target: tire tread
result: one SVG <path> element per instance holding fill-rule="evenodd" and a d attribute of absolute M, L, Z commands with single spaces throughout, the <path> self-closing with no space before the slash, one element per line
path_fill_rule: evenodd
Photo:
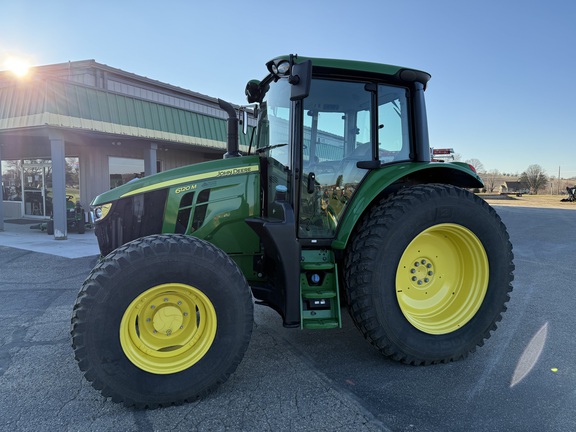
<path fill-rule="evenodd" d="M 371 207 L 361 220 L 352 236 L 352 240 L 347 251 L 344 270 L 347 301 L 349 312 L 354 323 L 368 341 L 384 355 L 402 363 L 414 365 L 424 365 L 450 362 L 463 359 L 478 346 L 482 346 L 497 327 L 496 323 L 502 321 L 502 314 L 507 310 L 506 303 L 510 298 L 514 269 L 512 249 L 506 229 L 496 211 L 483 200 L 473 194 L 454 186 L 442 184 L 426 184 L 407 188 L 382 200 Z M 500 234 L 510 247 L 507 252 L 508 260 L 508 280 L 505 286 L 506 296 L 499 312 L 490 326 L 468 351 L 456 353 L 440 359 L 428 360 L 405 353 L 388 337 L 384 330 L 377 322 L 376 312 L 373 306 L 369 282 L 373 277 L 372 265 L 376 260 L 376 255 L 379 251 L 378 246 L 382 241 L 383 233 L 390 230 L 412 209 L 426 201 L 434 198 L 454 198 L 473 202 L 481 207 L 489 216 L 495 220 L 500 228 Z"/>
<path fill-rule="evenodd" d="M 176 234 L 161 234 L 141 238 L 126 244 L 115 250 L 98 262 L 88 275 L 79 292 L 73 307 L 70 332 L 71 336 L 71 344 L 74 351 L 74 356 L 81 371 L 94 388 L 100 391 L 104 397 L 111 398 L 113 402 L 122 403 L 127 407 L 133 407 L 139 409 L 153 409 L 165 406 L 178 405 L 196 400 L 211 392 L 216 387 L 226 381 L 239 365 L 248 346 L 251 337 L 253 317 L 253 305 L 251 295 L 244 295 L 241 307 L 244 312 L 243 322 L 250 323 L 242 334 L 241 348 L 231 362 L 225 373 L 206 389 L 191 396 L 171 399 L 164 402 L 136 400 L 124 395 L 119 394 L 105 383 L 95 371 L 93 361 L 88 357 L 85 338 L 87 323 L 87 317 L 92 304 L 97 301 L 102 281 L 109 279 L 119 272 L 124 265 L 137 263 L 147 259 L 159 253 L 175 254 L 185 250 L 189 252 L 214 259 L 213 264 L 219 273 L 229 273 L 232 279 L 240 286 L 245 286 L 249 290 L 244 276 L 236 264 L 220 249 L 208 242 L 191 236 Z"/>

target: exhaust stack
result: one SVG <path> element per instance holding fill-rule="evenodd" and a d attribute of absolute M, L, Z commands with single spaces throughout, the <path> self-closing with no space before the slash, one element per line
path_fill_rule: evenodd
<path fill-rule="evenodd" d="M 218 103 L 221 109 L 223 109 L 228 115 L 227 124 L 228 128 L 227 143 L 227 151 L 223 156 L 224 158 L 239 157 L 243 155 L 239 152 L 238 133 L 238 118 L 236 114 L 236 111 L 231 104 L 223 100 L 218 99 Z"/>

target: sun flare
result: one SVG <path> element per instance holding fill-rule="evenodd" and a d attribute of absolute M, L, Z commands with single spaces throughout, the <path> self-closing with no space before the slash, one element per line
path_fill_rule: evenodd
<path fill-rule="evenodd" d="M 25 60 L 14 58 L 8 58 L 3 64 L 4 68 L 12 72 L 19 77 L 23 77 L 27 75 L 29 71 L 30 65 Z"/>

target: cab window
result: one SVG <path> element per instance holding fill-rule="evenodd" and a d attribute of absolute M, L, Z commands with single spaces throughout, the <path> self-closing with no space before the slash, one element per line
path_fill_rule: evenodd
<path fill-rule="evenodd" d="M 346 205 L 362 179 L 369 172 L 356 166 L 358 161 L 371 159 L 371 93 L 366 90 L 366 82 L 349 82 L 317 79 L 312 81 L 310 94 L 304 101 L 303 183 L 301 187 L 301 195 L 299 221 L 299 237 L 304 238 L 332 238 L 335 234 L 337 225 Z"/>
<path fill-rule="evenodd" d="M 379 157 L 381 162 L 384 163 L 405 160 L 409 160 L 410 148 L 408 116 L 406 90 L 398 87 L 378 85 L 378 129 Z"/>

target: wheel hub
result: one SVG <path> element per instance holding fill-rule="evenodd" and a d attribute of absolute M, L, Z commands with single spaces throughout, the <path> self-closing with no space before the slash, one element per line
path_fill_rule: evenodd
<path fill-rule="evenodd" d="M 399 306 L 406 319 L 417 329 L 430 334 L 445 334 L 458 330 L 473 318 L 482 303 L 487 291 L 489 276 L 489 266 L 486 253 L 480 240 L 469 230 L 461 225 L 451 224 L 439 224 L 426 229 L 414 238 L 406 248 L 397 267 L 396 280 L 396 293 Z"/>
<path fill-rule="evenodd" d="M 136 298 L 125 311 L 120 327 L 120 340 L 124 352 L 133 364 L 146 371 L 159 374 L 175 373 L 188 368 L 201 359 L 211 346 L 216 334 L 216 313 L 214 307 L 208 297 L 195 287 L 183 284 L 171 283 L 156 286 L 145 291 Z"/>
<path fill-rule="evenodd" d="M 430 259 L 424 257 L 420 257 L 415 260 L 411 269 L 410 270 L 411 275 L 410 280 L 414 288 L 425 288 L 429 286 L 433 283 L 434 279 L 434 265 Z"/>
<path fill-rule="evenodd" d="M 154 315 L 152 320 L 153 326 L 156 331 L 167 335 L 168 336 L 175 332 L 176 330 L 183 329 L 182 325 L 184 320 L 183 314 L 180 309 L 174 306 L 167 306 L 159 309 Z"/>

